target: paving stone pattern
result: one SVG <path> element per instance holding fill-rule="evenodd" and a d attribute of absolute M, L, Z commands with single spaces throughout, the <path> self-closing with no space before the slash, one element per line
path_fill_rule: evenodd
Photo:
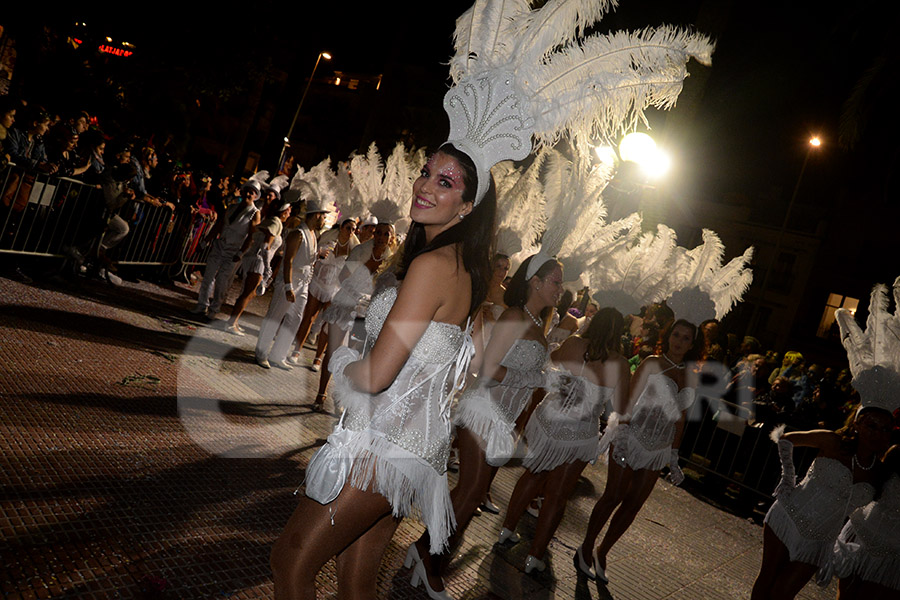
<path fill-rule="evenodd" d="M 4 599 L 67 598 L 255 599 L 273 597 L 269 559 L 270 547 L 293 509 L 308 459 L 332 428 L 336 415 L 313 413 L 311 406 L 319 376 L 306 368 L 263 370 L 252 361 L 255 336 L 269 296 L 254 301 L 242 321 L 248 334 L 239 338 L 189 318 L 197 288 L 127 281 L 120 289 L 87 280 L 75 287 L 32 286 L 0 278 L 0 536 L 0 590 Z M 459 599 L 614 598 L 618 600 L 747 598 L 759 564 L 762 539 L 760 525 L 729 513 L 661 480 L 633 525 L 609 556 L 609 586 L 599 586 L 577 576 L 571 560 L 593 505 L 605 485 L 606 467 L 600 463 L 585 470 L 547 554 L 548 570 L 533 577 L 522 570 L 536 519 L 525 514 L 518 528 L 526 540 L 512 547 L 495 546 L 502 516 L 485 513 L 473 520 L 446 582 L 450 592 Z M 426 598 L 424 591 L 413 589 L 402 563 L 407 546 L 423 532 L 418 521 L 403 521 L 386 553 L 379 579 L 380 598 Z M 495 501 L 503 510 L 522 468 L 514 465 L 500 470 L 491 490 Z M 332 561 L 318 577 L 320 598 L 335 598 L 338 593 Z M 834 598 L 834 584 L 823 590 L 810 583 L 800 598 Z"/>

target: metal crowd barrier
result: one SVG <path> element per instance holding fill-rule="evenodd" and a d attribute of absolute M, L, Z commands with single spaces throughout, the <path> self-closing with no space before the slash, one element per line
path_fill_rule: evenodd
<path fill-rule="evenodd" d="M 679 453 L 683 461 L 699 474 L 703 483 L 722 488 L 734 485 L 744 498 L 755 503 L 771 503 L 773 492 L 780 478 L 781 468 L 776 445 L 768 438 L 775 424 L 755 421 L 753 411 L 744 405 L 733 404 L 718 397 L 703 397 L 698 395 L 694 405 L 690 408 Z M 815 449 L 797 447 L 794 456 L 797 474 L 802 476 L 815 456 Z"/>
<path fill-rule="evenodd" d="M 89 185 L 75 179 L 32 172 L 10 163 L 9 167 L 0 173 L 0 254 L 47 257 L 63 257 L 66 246 L 103 234 L 107 215 L 102 191 L 98 186 Z M 158 207 L 143 203 L 138 203 L 126 237 L 111 253 L 117 264 L 169 267 L 170 272 L 179 272 L 189 266 L 200 267 L 205 264 L 211 245 L 202 240 L 213 224 L 199 215 L 177 214 L 165 206 Z"/>

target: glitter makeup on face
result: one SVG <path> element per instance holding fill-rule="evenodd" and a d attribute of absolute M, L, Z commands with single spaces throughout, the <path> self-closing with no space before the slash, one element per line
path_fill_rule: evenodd
<path fill-rule="evenodd" d="M 461 170 L 458 166 L 455 161 L 449 158 L 436 174 L 451 181 L 455 185 L 459 185 L 462 181 L 463 174 Z M 429 159 L 426 166 L 429 172 L 434 171 L 434 164 L 437 154 L 433 154 Z"/>

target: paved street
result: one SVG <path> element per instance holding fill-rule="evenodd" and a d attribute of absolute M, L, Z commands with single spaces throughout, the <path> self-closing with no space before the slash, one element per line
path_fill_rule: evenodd
<path fill-rule="evenodd" d="M 264 371 L 253 362 L 255 335 L 268 298 L 254 301 L 242 322 L 248 334 L 240 338 L 188 319 L 197 287 L 126 282 L 121 289 L 85 280 L 78 288 L 22 283 L 0 277 L 0 400 L 0 587 L 3 599 L 82 598 L 244 599 L 273 597 L 268 559 L 271 546 L 289 516 L 309 458 L 333 426 L 335 416 L 310 410 L 318 375 L 305 368 Z M 634 524 L 610 555 L 608 588 L 577 577 L 571 559 L 595 499 L 603 490 L 607 469 L 600 463 L 586 469 L 550 548 L 548 569 L 535 577 L 523 574 L 527 543 L 502 548 L 494 545 L 503 515 L 484 514 L 474 519 L 446 582 L 455 598 L 612 598 L 619 600 L 747 598 L 760 561 L 762 532 L 758 523 L 711 505 L 691 492 L 660 481 Z M 422 533 L 422 525 L 409 519 L 401 524 L 386 554 L 378 583 L 381 598 L 426 598 L 424 591 L 411 589 L 402 561 L 407 546 Z M 493 486 L 494 501 L 504 509 L 521 467 L 502 468 Z M 333 562 L 319 575 L 320 598 L 337 597 Z M 801 599 L 834 598 L 834 584 L 823 590 L 810 583 Z M 526 515 L 519 526 L 526 539 L 534 527 L 535 518 Z"/>

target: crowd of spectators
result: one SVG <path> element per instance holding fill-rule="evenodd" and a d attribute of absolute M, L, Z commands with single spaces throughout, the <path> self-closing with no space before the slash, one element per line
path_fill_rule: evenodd
<path fill-rule="evenodd" d="M 85 207 L 86 219 L 94 223 L 69 236 L 62 250 L 83 273 L 86 265 L 95 266 L 92 272 L 115 283 L 115 248 L 143 218 L 151 206 L 171 212 L 169 234 L 177 226 L 182 237 L 190 241 L 192 232 L 202 233 L 237 195 L 231 177 L 220 168 L 198 169 L 180 160 L 150 138 L 118 133 L 110 135 L 87 110 L 76 110 L 66 114 L 55 114 L 34 103 L 0 95 L 0 195 L 3 215 L 0 245 L 10 248 L 18 229 L 33 222 L 24 217 L 36 177 L 68 178 L 96 188 L 98 201 L 92 206 Z M 16 275 L 27 280 L 27 275 L 17 268 Z"/>

